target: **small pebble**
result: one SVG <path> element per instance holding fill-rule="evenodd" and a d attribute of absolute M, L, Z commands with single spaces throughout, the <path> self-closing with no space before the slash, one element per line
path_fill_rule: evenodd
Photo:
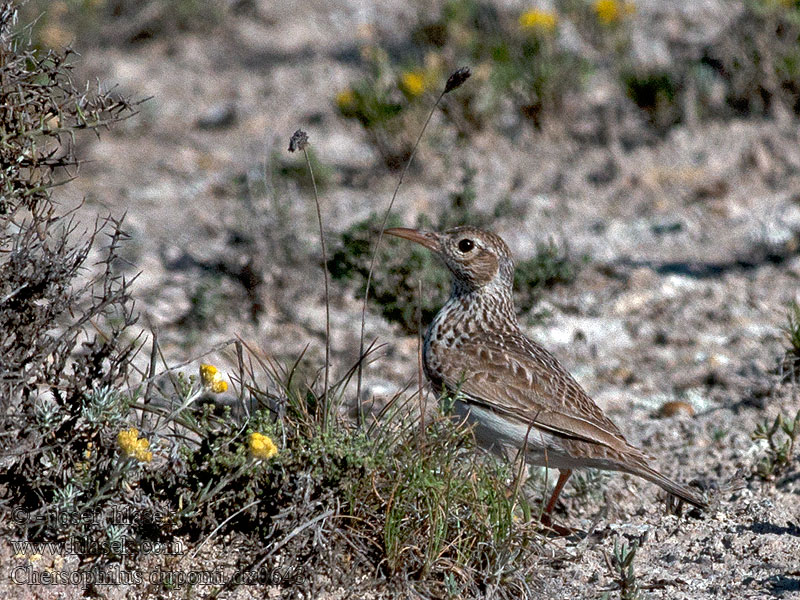
<path fill-rule="evenodd" d="M 668 418 L 680 415 L 694 416 L 695 411 L 692 405 L 684 401 L 670 401 L 663 404 L 659 410 L 658 415 L 663 418 Z"/>
<path fill-rule="evenodd" d="M 220 104 L 213 107 L 199 117 L 196 123 L 197 127 L 204 130 L 224 129 L 236 124 L 238 117 L 237 108 L 232 102 L 227 104 Z"/>

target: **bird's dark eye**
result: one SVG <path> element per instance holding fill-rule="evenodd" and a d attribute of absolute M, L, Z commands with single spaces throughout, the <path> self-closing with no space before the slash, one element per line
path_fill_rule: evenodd
<path fill-rule="evenodd" d="M 466 253 L 470 251 L 474 248 L 474 242 L 470 239 L 462 239 L 458 244 L 458 248 L 462 253 Z"/>

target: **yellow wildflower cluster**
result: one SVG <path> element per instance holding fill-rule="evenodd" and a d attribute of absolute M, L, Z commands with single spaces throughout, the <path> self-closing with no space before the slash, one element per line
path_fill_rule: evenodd
<path fill-rule="evenodd" d="M 278 453 L 278 449 L 274 442 L 269 437 L 257 432 L 252 432 L 249 437 L 249 451 L 254 458 L 261 459 L 270 459 Z"/>
<path fill-rule="evenodd" d="M 599 21 L 606 25 L 610 25 L 619 21 L 625 16 L 634 13 L 636 9 L 634 4 L 619 0 L 595 0 L 593 7 Z"/>
<path fill-rule="evenodd" d="M 131 457 L 143 462 L 150 462 L 153 456 L 152 452 L 148 451 L 149 445 L 149 441 L 144 438 L 140 438 L 138 429 L 133 427 L 126 430 L 120 431 L 117 437 L 117 441 L 122 451 L 126 456 Z"/>
<path fill-rule="evenodd" d="M 444 65 L 444 59 L 438 52 L 428 52 L 424 58 L 423 65 L 413 69 L 402 72 L 400 76 L 399 85 L 402 91 L 411 99 L 418 97 L 428 90 L 435 89 L 438 84 L 442 82 L 442 72 Z"/>
<path fill-rule="evenodd" d="M 222 375 L 215 366 L 207 364 L 200 364 L 200 378 L 204 389 L 209 390 L 215 393 L 222 393 L 228 390 L 228 386 L 227 382 L 223 380 Z"/>
<path fill-rule="evenodd" d="M 342 113 L 347 113 L 355 109 L 356 101 L 356 97 L 354 91 L 350 88 L 340 91 L 336 96 L 336 105 Z"/>
<path fill-rule="evenodd" d="M 519 24 L 523 29 L 546 33 L 554 31 L 558 22 L 558 16 L 552 12 L 542 10 L 534 9 L 521 14 L 519 18 Z"/>
<path fill-rule="evenodd" d="M 424 93 L 428 86 L 428 83 L 426 75 L 424 71 L 420 69 L 416 69 L 414 70 L 406 71 L 401 74 L 400 81 L 400 85 L 403 91 L 409 96 L 413 98 L 419 96 Z"/>

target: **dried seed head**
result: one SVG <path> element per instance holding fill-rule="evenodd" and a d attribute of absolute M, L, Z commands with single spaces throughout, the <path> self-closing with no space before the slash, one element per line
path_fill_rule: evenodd
<path fill-rule="evenodd" d="M 307 133 L 300 129 L 295 131 L 290 140 L 290 143 L 288 149 L 291 153 L 297 150 L 304 150 L 308 143 L 308 137 Z"/>
<path fill-rule="evenodd" d="M 444 94 L 448 93 L 460 87 L 471 75 L 470 67 L 461 67 L 451 74 L 446 83 Z"/>

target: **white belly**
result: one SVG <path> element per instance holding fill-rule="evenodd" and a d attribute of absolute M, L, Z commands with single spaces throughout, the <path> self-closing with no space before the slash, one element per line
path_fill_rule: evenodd
<path fill-rule="evenodd" d="M 594 461 L 587 461 L 597 464 L 588 464 L 586 459 L 578 461 L 569 454 L 558 437 L 521 423 L 508 421 L 493 411 L 457 400 L 453 404 L 453 414 L 471 426 L 478 445 L 500 456 L 505 456 L 513 459 L 520 450 L 525 447 L 525 456 L 527 464 L 559 469 L 572 469 L 592 466 L 597 468 L 616 470 L 616 466 L 609 461 L 601 459 Z"/>

